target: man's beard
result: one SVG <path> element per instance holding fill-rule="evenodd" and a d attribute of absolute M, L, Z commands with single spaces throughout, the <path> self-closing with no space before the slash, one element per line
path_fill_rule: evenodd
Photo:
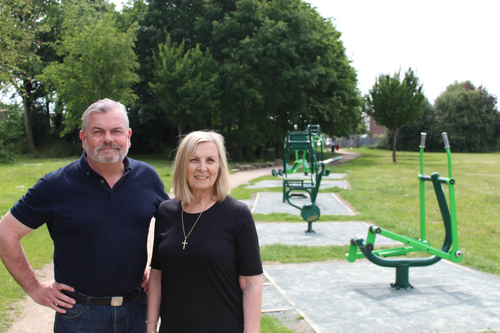
<path fill-rule="evenodd" d="M 97 147 L 93 150 L 90 149 L 87 142 L 85 140 L 84 147 L 86 152 L 88 157 L 89 157 L 93 160 L 103 164 L 114 163 L 121 161 L 127 154 L 129 149 L 123 149 L 123 147 L 115 144 L 102 144 Z M 99 154 L 99 151 L 106 148 L 114 148 L 119 149 L 113 152 L 112 157 L 108 154 L 105 155 Z"/>

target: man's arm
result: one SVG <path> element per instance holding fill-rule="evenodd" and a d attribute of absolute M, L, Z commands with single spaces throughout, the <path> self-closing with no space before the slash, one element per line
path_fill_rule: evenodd
<path fill-rule="evenodd" d="M 244 325 L 244 333 L 259 333 L 261 315 L 263 282 L 261 274 L 255 276 L 239 276 L 239 281 L 240 287 L 243 293 L 243 303 Z"/>
<path fill-rule="evenodd" d="M 61 290 L 75 291 L 72 287 L 52 281 L 46 282 L 41 282 L 37 277 L 27 258 L 20 241 L 25 236 L 34 230 L 23 224 L 12 215 L 9 211 L 0 221 L 0 257 L 8 271 L 27 294 L 37 303 L 51 308 L 60 313 L 67 312 L 62 308 L 72 308 L 75 301 L 71 298 L 63 294 Z"/>

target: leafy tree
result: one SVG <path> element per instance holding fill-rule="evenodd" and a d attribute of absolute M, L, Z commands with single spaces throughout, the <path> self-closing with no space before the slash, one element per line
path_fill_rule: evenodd
<path fill-rule="evenodd" d="M 198 44 L 194 49 L 185 50 L 185 43 L 183 42 L 178 46 L 172 42 L 169 35 L 166 42 L 160 45 L 158 54 L 154 57 L 155 61 L 154 80 L 150 85 L 166 118 L 173 124 L 177 125 L 179 138 L 188 124 L 193 128 L 203 128 L 205 124 L 211 124 L 210 119 L 218 117 L 218 80 L 217 67 L 208 50 L 202 53 Z"/>
<path fill-rule="evenodd" d="M 28 148 L 31 152 L 34 148 L 31 115 L 32 93 L 37 83 L 34 79 L 35 75 L 39 73 L 41 69 L 40 57 L 37 53 L 41 46 L 40 33 L 45 31 L 49 28 L 43 19 L 47 10 L 53 3 L 47 0 L 1 0 L 0 5 L 0 81 L 4 90 L 9 90 L 12 86 L 23 100 L 25 132 Z"/>
<path fill-rule="evenodd" d="M 393 162 L 396 163 L 397 140 L 398 134 L 401 128 L 412 121 L 420 118 L 423 114 L 423 106 L 425 98 L 422 92 L 422 86 L 411 68 L 405 73 L 405 78 L 401 81 L 400 70 L 392 76 L 383 74 L 378 77 L 373 87 L 365 97 L 367 105 L 367 111 L 375 120 L 379 124 L 384 126 L 391 131 L 392 137 Z"/>
<path fill-rule="evenodd" d="M 114 26 L 111 14 L 91 10 L 88 16 L 82 16 L 75 11 L 69 12 L 64 24 L 66 31 L 59 44 L 55 47 L 59 56 L 63 57 L 63 62 L 53 62 L 43 70 L 42 80 L 54 84 L 58 97 L 66 106 L 64 135 L 79 128 L 81 115 L 88 105 L 102 98 L 110 98 L 121 102 L 126 105 L 133 105 L 136 96 L 132 92 L 131 85 L 139 80 L 135 70 L 139 67 L 133 50 L 135 35 L 135 26 L 130 27 L 126 32 L 121 32 Z"/>
<path fill-rule="evenodd" d="M 166 141 L 165 130 L 157 131 L 157 127 L 168 128 L 169 121 L 162 114 L 158 100 L 151 91 L 152 86 L 144 84 L 154 79 L 153 54 L 158 44 L 164 42 L 168 33 L 173 43 L 179 45 L 184 41 L 185 50 L 195 50 L 198 44 L 202 53 L 209 49 L 218 69 L 218 89 L 220 117 L 217 123 L 213 117 L 199 127 L 212 127 L 226 136 L 229 150 L 241 158 L 270 147 L 276 147 L 276 153 L 280 157 L 285 131 L 293 129 L 293 124 L 299 124 L 301 128 L 311 123 L 318 123 L 334 136 L 352 132 L 359 121 L 360 101 L 356 87 L 356 75 L 347 58 L 338 32 L 334 28 L 331 21 L 323 19 L 310 5 L 300 0 L 257 1 L 253 0 L 227 0 L 218 2 L 198 0 L 152 0 L 138 31 L 137 53 L 142 65 L 139 73 L 142 82 L 135 87 L 140 99 L 136 108 L 142 122 L 150 128 L 149 133 L 158 133 L 155 137 Z"/>
<path fill-rule="evenodd" d="M 498 141 L 499 137 L 496 128 L 498 121 L 499 113 L 497 107 L 497 100 L 495 96 L 489 94 L 486 88 L 481 86 L 477 89 L 469 80 L 461 83 L 456 82 L 448 86 L 446 90 L 435 100 L 436 118 L 439 127 L 444 131 L 448 132 L 449 139 L 454 151 L 465 152 L 484 152 L 498 149 Z"/>
<path fill-rule="evenodd" d="M 209 43 L 202 42 L 196 37 L 202 33 L 210 35 L 212 21 L 211 19 L 202 27 L 194 28 L 198 21 L 206 19 L 210 12 L 207 8 L 211 3 L 204 0 L 167 0 L 153 0 L 148 2 L 147 11 L 140 16 L 135 52 L 141 65 L 137 72 L 141 80 L 133 87 L 138 99 L 130 114 L 130 121 L 134 126 L 135 143 L 132 149 L 146 151 L 162 151 L 164 145 L 171 146 L 175 144 L 175 135 L 178 131 L 177 124 L 171 124 L 166 118 L 149 84 L 154 81 L 155 62 L 154 55 L 160 44 L 164 44 L 169 34 L 172 42 L 180 46 L 184 39 L 185 50 L 191 49 L 193 45 L 200 44 L 209 47 Z"/>
<path fill-rule="evenodd" d="M 409 151 L 418 151 L 420 143 L 420 135 L 423 131 L 427 134 L 426 139 L 426 151 L 443 151 L 443 146 L 441 134 L 443 131 L 436 122 L 436 112 L 429 100 L 425 98 L 423 106 L 423 113 L 422 117 L 407 124 L 401 129 L 398 135 L 397 142 L 398 150 Z M 391 131 L 387 135 L 387 141 L 393 143 L 393 135 Z"/>
<path fill-rule="evenodd" d="M 121 12 L 115 12 L 115 20 L 117 29 L 122 32 L 126 32 L 131 26 L 139 22 L 142 18 L 147 10 L 147 3 L 143 0 L 127 0 L 123 7 Z M 137 28 L 139 27 L 137 24 Z"/>

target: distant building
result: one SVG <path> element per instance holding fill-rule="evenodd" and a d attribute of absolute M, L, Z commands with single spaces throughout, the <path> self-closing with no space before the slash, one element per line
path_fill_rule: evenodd
<path fill-rule="evenodd" d="M 370 120 L 369 135 L 373 137 L 373 136 L 377 135 L 386 134 L 385 127 L 377 124 L 374 119 L 370 116 Z"/>

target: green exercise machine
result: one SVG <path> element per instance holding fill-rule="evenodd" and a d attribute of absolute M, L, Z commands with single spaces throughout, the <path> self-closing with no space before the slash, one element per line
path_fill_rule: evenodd
<path fill-rule="evenodd" d="M 447 133 L 443 132 L 442 136 L 448 161 L 448 178 L 440 177 L 436 171 L 430 175 L 425 175 L 423 169 L 423 154 L 425 146 L 426 133 L 421 133 L 420 150 L 420 174 L 418 175 L 420 195 L 420 236 L 418 240 L 391 232 L 375 225 L 369 227 L 366 241 L 361 238 L 352 238 L 349 251 L 345 256 L 348 261 L 352 263 L 357 259 L 365 257 L 376 265 L 396 268 L 395 282 L 390 285 L 396 289 L 413 287 L 409 282 L 409 267 L 417 267 L 430 266 L 444 259 L 457 263 L 462 260 L 462 253 L 459 249 L 454 187 L 455 183 L 452 173 L 451 153 Z M 445 238 L 440 249 L 432 247 L 426 238 L 425 211 L 425 182 L 432 182 L 437 199 L 445 230 Z M 405 244 L 405 246 L 395 248 L 374 250 L 375 242 L 378 234 Z M 432 256 L 425 258 L 387 259 L 387 257 L 402 256 L 412 252 L 423 252 Z M 449 190 L 449 207 L 446 200 L 442 185 L 447 185 Z"/>
<path fill-rule="evenodd" d="M 308 224 L 307 233 L 314 233 L 312 227 L 312 223 L 320 218 L 320 209 L 316 204 L 316 200 L 323 176 L 327 176 L 331 173 L 325 166 L 329 163 L 342 159 L 340 156 L 323 161 L 323 140 L 320 127 L 319 125 L 308 125 L 307 131 L 288 131 L 285 137 L 283 166 L 283 170 L 272 170 L 273 176 L 279 176 L 283 177 L 283 201 L 300 210 L 301 210 L 301 216 Z M 304 174 L 310 179 L 291 179 L 290 175 L 298 171 L 299 167 L 302 167 Z M 289 200 L 294 197 L 309 198 L 309 202 L 300 207 Z M 295 159 L 292 165 L 289 165 L 290 159 L 295 154 Z M 302 153 L 302 158 L 298 157 Z M 320 148 L 319 154 L 318 147 Z"/>

